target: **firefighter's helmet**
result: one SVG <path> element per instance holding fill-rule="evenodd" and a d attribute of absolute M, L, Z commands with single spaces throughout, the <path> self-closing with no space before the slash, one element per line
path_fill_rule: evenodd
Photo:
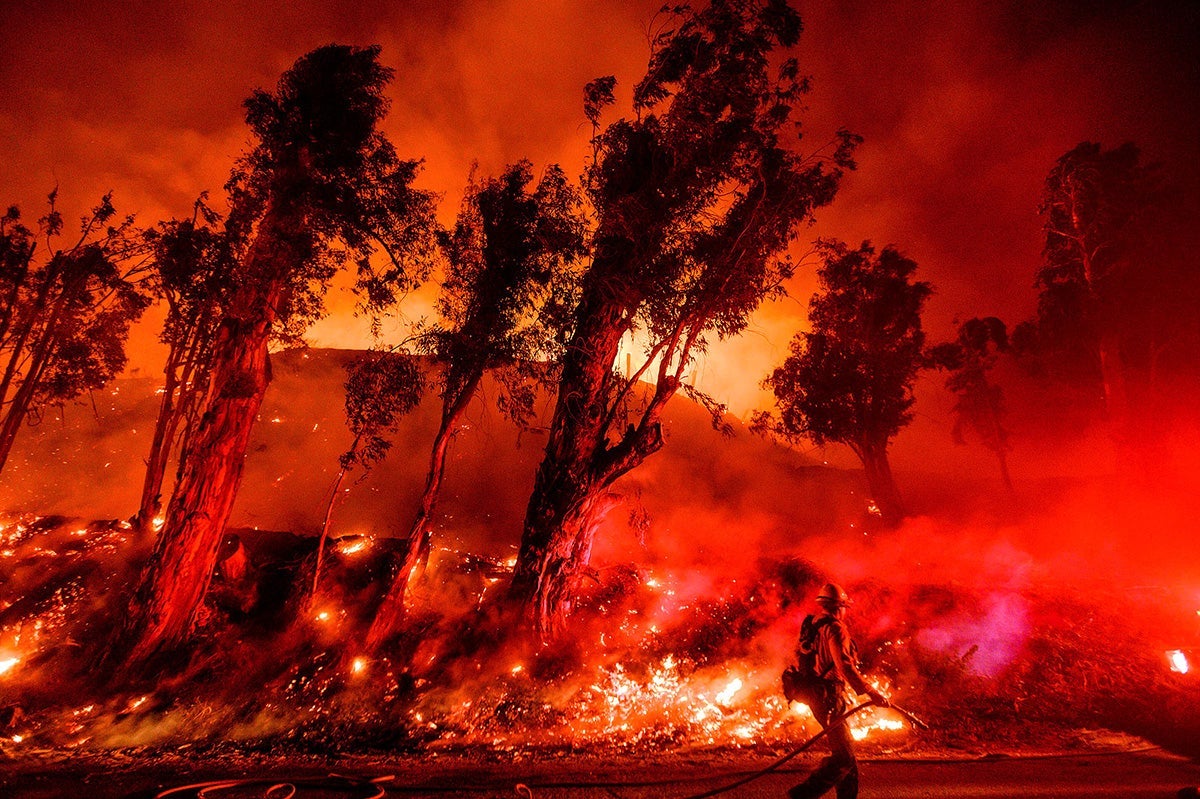
<path fill-rule="evenodd" d="M 848 606 L 852 604 L 852 600 L 848 594 L 840 585 L 833 583 L 826 583 L 821 589 L 816 599 L 819 603 L 840 606 Z"/>

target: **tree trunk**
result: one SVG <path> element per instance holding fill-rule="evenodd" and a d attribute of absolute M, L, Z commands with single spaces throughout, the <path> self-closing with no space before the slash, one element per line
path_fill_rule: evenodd
<path fill-rule="evenodd" d="M 347 472 L 347 468 L 343 466 L 339 470 L 332 487 L 318 542 L 312 587 L 310 597 L 310 602 L 316 598 L 322 566 L 325 547 L 333 516 L 336 506 L 341 495 L 341 487 Z M 351 447 L 352 452 L 357 446 L 358 440 L 357 437 Z"/>
<path fill-rule="evenodd" d="M 508 596 L 533 620 L 534 629 L 544 638 L 561 624 L 573 575 L 587 565 L 586 559 L 590 554 L 590 527 L 580 524 L 606 486 L 595 479 L 594 467 L 608 448 L 606 432 L 610 383 L 621 340 L 641 297 L 618 272 L 623 253 L 613 253 L 609 264 L 593 263 L 576 318 L 576 332 L 564 355 L 562 376 L 546 450 L 536 476 L 523 527 L 522 539 Z"/>
<path fill-rule="evenodd" d="M 366 645 L 369 652 L 373 653 L 399 631 L 407 610 L 406 600 L 408 588 L 418 568 L 427 563 L 433 526 L 433 515 L 441 488 L 449 446 L 470 400 L 474 397 L 482 376 L 479 376 L 467 386 L 445 411 L 432 447 L 426 482 L 417 514 L 408 536 L 405 560 L 393 577 L 387 593 L 376 611 L 366 638 Z"/>
<path fill-rule="evenodd" d="M 894 480 L 887 454 L 887 446 L 886 441 L 881 444 L 869 443 L 861 446 L 860 456 L 864 466 L 869 489 L 884 524 L 890 527 L 898 525 L 906 514 L 899 492 Z"/>
<path fill-rule="evenodd" d="M 1011 477 L 1007 460 L 1007 439 L 1002 426 L 998 401 L 994 395 L 989 394 L 990 398 L 988 403 L 989 415 L 993 430 L 991 439 L 995 444 L 995 453 L 997 457 L 1003 483 L 1010 497 L 1015 497 L 1016 492 Z"/>
<path fill-rule="evenodd" d="M 538 473 L 524 526 L 521 545 L 509 595 L 520 604 L 533 625 L 533 630 L 541 640 L 550 640 L 564 628 L 574 587 L 579 576 L 588 568 L 596 527 L 614 499 L 613 495 L 574 475 L 563 472 L 555 474 L 545 460 Z"/>
<path fill-rule="evenodd" d="M 1098 353 L 1104 392 L 1106 410 L 1112 433 L 1119 442 L 1127 439 L 1130 418 L 1129 413 L 1127 389 L 1118 335 L 1107 332 L 1101 335 L 1098 347 Z"/>
<path fill-rule="evenodd" d="M 135 529 L 142 535 L 152 530 L 154 519 L 158 517 L 162 506 L 162 488 L 173 453 L 182 452 L 181 425 L 185 438 L 188 426 L 193 422 L 197 402 L 201 396 L 200 376 L 203 372 L 201 361 L 205 356 L 206 349 L 201 338 L 207 323 L 195 324 L 184 342 L 170 351 L 165 371 L 166 382 L 149 454 L 138 513 L 134 522 Z"/>
<path fill-rule="evenodd" d="M 54 257 L 46 269 L 46 274 L 26 319 L 20 328 L 11 347 L 11 355 L 0 381 L 0 405 L 8 400 L 8 394 L 19 371 L 20 364 L 24 356 L 29 339 L 39 323 L 44 321 L 43 316 L 50 297 L 50 291 L 62 272 L 65 259 L 62 255 Z"/>
<path fill-rule="evenodd" d="M 51 335 L 47 331 L 43 344 L 28 365 L 28 369 L 12 399 L 0 425 L 0 473 L 2 473 L 9 457 L 36 390 L 36 386 L 49 360 L 51 346 L 49 340 Z"/>
<path fill-rule="evenodd" d="M 175 432 L 179 419 L 176 402 L 176 393 L 178 389 L 178 366 L 179 354 L 176 348 L 171 349 L 165 371 L 166 380 L 147 461 L 138 513 L 135 518 L 134 526 L 139 535 L 145 535 L 152 529 L 153 521 L 161 509 L 161 493 Z"/>
<path fill-rule="evenodd" d="M 1003 483 L 1006 489 L 1010 495 L 1015 495 L 1015 489 L 1011 477 L 1007 461 L 1007 456 L 1002 448 L 996 452 L 998 460 Z"/>
<path fill-rule="evenodd" d="M 169 505 L 165 524 L 135 592 L 120 646 L 128 649 L 127 662 L 136 666 L 181 643 L 189 631 L 209 585 L 224 531 L 238 490 L 250 435 L 270 379 L 268 344 L 290 267 L 299 260 L 286 241 L 286 231 L 303 222 L 268 210 L 246 261 L 247 281 L 219 328 L 214 353 L 212 397 L 190 445 L 190 452 Z"/>

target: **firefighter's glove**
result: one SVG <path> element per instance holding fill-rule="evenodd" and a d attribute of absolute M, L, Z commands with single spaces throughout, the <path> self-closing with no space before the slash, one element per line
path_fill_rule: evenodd
<path fill-rule="evenodd" d="M 877 690 L 873 689 L 869 689 L 867 694 L 874 704 L 880 707 L 889 707 L 891 703 L 889 699 Z"/>

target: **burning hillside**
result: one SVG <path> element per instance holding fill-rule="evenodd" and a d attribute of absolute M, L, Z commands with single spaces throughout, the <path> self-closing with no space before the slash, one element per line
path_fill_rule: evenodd
<path fill-rule="evenodd" d="M 1 553 L 11 589 L 0 613 L 0 677 L 5 687 L 0 744 L 7 753 L 149 747 L 149 751 L 268 749 L 273 751 L 466 750 L 512 751 L 789 746 L 818 731 L 806 707 L 782 700 L 778 676 L 791 657 L 799 619 L 824 574 L 818 566 L 794 557 L 762 560 L 740 575 L 654 569 L 620 562 L 600 565 L 574 610 L 572 633 L 547 647 L 510 634 L 497 586 L 510 573 L 511 563 L 439 548 L 418 586 L 406 636 L 382 657 L 364 657 L 357 648 L 388 573 L 404 554 L 393 539 L 349 535 L 331 543 L 328 570 L 316 597 L 307 593 L 315 558 L 313 538 L 243 529 L 231 534 L 193 644 L 147 679 L 110 681 L 95 670 L 97 643 L 107 637 L 138 544 L 125 524 L 27 516 L 5 518 Z M 1190 752 L 1196 737 L 1195 676 L 1188 659 L 1200 637 L 1197 595 L 1161 587 L 1107 588 L 1001 580 L 1002 567 L 994 562 L 975 585 L 876 579 L 858 583 L 853 625 L 863 643 L 863 659 L 878 686 L 934 725 L 915 738 L 900 715 L 875 709 L 854 719 L 853 735 L 883 749 L 1021 747 L 1081 742 L 1078 731 L 1100 725 L 1130 731 Z"/>
<path fill-rule="evenodd" d="M 192 641 L 145 678 L 95 668 L 150 541 L 123 522 L 9 513 L 0 532 L 0 564 L 6 576 L 0 608 L 0 746 L 10 754 L 51 749 L 264 747 L 280 751 L 353 751 L 380 748 L 506 751 L 788 746 L 818 730 L 807 707 L 783 700 L 778 681 L 817 586 L 836 573 L 858 596 L 851 622 L 876 685 L 933 723 L 933 731 L 915 737 L 898 714 L 876 708 L 853 719 L 853 735 L 881 748 L 1019 746 L 1075 741 L 1079 729 L 1107 725 L 1190 751 L 1197 736 L 1193 655 L 1200 638 L 1200 596 L 1186 562 L 1167 566 L 1149 541 L 1149 527 L 1170 524 L 1171 502 L 1145 497 L 1115 506 L 1104 485 L 1080 481 L 1050 514 L 1012 521 L 914 519 L 899 531 L 862 535 L 870 510 L 858 507 L 853 475 L 799 464 L 768 444 L 743 434 L 721 442 L 719 465 L 713 432 L 703 411 L 681 407 L 670 429 L 674 447 L 629 490 L 631 514 L 613 512 L 572 608 L 569 632 L 546 646 L 516 634 L 503 598 L 513 565 L 520 488 L 532 475 L 532 447 L 481 404 L 453 463 L 447 512 L 423 576 L 414 585 L 404 634 L 384 651 L 369 654 L 361 644 L 390 575 L 404 558 L 404 541 L 377 523 L 404 513 L 410 466 L 431 417 L 424 408 L 399 432 L 396 452 L 351 492 L 324 552 L 324 567 L 313 594 L 319 512 L 345 434 L 327 407 L 346 356 L 318 351 L 285 355 L 278 367 L 236 519 L 292 532 L 231 528 Z M 64 484 L 40 456 L 77 445 L 91 420 L 29 435 L 20 486 L 25 502 L 115 515 L 124 497 L 96 495 L 87 479 Z M 130 381 L 116 388 L 102 445 L 114 453 L 136 448 L 110 431 L 146 429 L 149 385 Z M 1098 514 L 1131 532 L 1099 552 L 1080 546 Z M 787 507 L 774 500 L 789 485 Z"/>

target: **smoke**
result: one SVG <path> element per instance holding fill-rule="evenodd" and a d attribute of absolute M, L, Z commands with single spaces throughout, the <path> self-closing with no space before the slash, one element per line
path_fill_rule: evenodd
<path fill-rule="evenodd" d="M 0 133 L 7 145 L 0 173 L 4 204 L 17 203 L 34 219 L 49 188 L 60 187 L 60 206 L 71 216 L 113 189 L 119 210 L 136 212 L 143 222 L 189 213 L 196 194 L 207 189 L 217 198 L 233 160 L 247 143 L 240 103 L 255 87 L 270 86 L 297 56 L 329 41 L 384 44 L 384 60 L 397 70 L 386 128 L 403 155 L 425 158 L 424 185 L 444 194 L 442 218 L 451 220 L 472 162 L 487 175 L 523 157 L 581 172 L 591 133 L 580 112 L 582 86 L 599 75 L 615 74 L 624 92 L 639 78 L 647 57 L 646 27 L 661 4 L 639 0 L 616 3 L 461 2 L 430 8 L 421 3 L 274 3 L 249 9 L 242 3 L 145 3 L 119 10 L 20 3 L 9 9 L 0 39 L 6 57 L 0 65 Z M 822 210 L 812 234 L 896 244 L 921 264 L 921 275 L 939 288 L 928 309 L 928 327 L 938 336 L 949 336 L 953 319 L 991 313 L 1014 323 L 1029 316 L 1035 303 L 1031 276 L 1041 242 L 1035 213 L 1042 181 L 1053 160 L 1085 138 L 1111 146 L 1132 139 L 1190 192 L 1200 183 L 1192 153 L 1200 77 L 1190 48 L 1199 21 L 1192 3 L 1160 3 L 1150 15 L 1137 3 L 979 3 L 942 10 L 891 2 L 800 3 L 805 22 L 800 61 L 813 78 L 801 148 L 815 151 L 841 126 L 865 136 L 857 172 L 848 177 L 835 205 Z M 712 347 L 699 385 L 742 415 L 765 403 L 756 383 L 782 357 L 791 333 L 804 326 L 806 301 L 816 279 L 805 267 L 790 287 L 796 300 L 769 306 L 758 313 L 748 337 Z M 330 303 L 333 319 L 313 333 L 320 346 L 364 347 L 367 332 L 352 321 L 353 298 L 336 293 Z M 137 334 L 131 366 L 156 375 L 163 358 L 150 320 Z"/>

